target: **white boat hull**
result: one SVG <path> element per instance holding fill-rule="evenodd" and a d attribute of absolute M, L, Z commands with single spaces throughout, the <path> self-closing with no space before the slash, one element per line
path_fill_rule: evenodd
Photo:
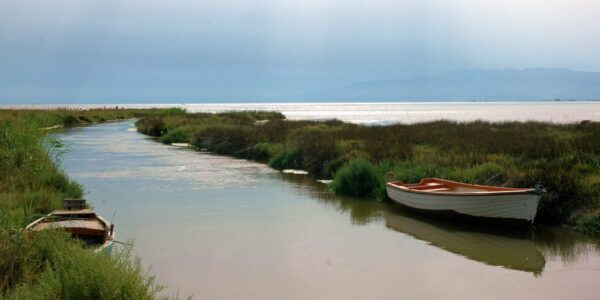
<path fill-rule="evenodd" d="M 416 193 L 395 187 L 389 184 L 386 187 L 388 195 L 392 200 L 406 206 L 422 210 L 437 211 L 442 212 L 449 211 L 471 216 L 480 217 L 522 220 L 530 222 L 534 220 L 541 195 L 530 193 L 520 193 L 480 195 L 456 195 L 425 193 Z"/>

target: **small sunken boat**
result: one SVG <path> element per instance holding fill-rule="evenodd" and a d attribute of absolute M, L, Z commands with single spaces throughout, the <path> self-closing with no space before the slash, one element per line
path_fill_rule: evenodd
<path fill-rule="evenodd" d="M 387 182 L 386 187 L 388 196 L 397 203 L 420 210 L 436 212 L 449 212 L 476 217 L 504 219 L 532 222 L 535 218 L 540 198 L 545 191 L 541 188 L 509 188 L 469 184 L 434 178 L 427 178 L 416 184 L 407 184 L 397 181 Z"/>
<path fill-rule="evenodd" d="M 99 216 L 91 209 L 87 208 L 86 203 L 84 199 L 66 199 L 64 202 L 64 209 L 54 211 L 43 217 L 36 220 L 27 226 L 25 230 L 34 231 L 32 232 L 53 229 L 61 229 L 70 232 L 74 238 L 81 240 L 97 253 L 103 251 L 110 254 L 112 251 L 113 243 L 115 239 L 114 225 Z"/>

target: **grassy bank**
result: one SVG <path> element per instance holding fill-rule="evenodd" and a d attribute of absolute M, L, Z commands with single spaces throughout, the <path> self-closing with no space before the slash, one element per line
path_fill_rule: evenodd
<path fill-rule="evenodd" d="M 30 111 L 0 110 L 0 298 L 13 299 L 155 299 L 162 287 L 154 282 L 154 278 L 145 273 L 138 262 L 126 251 L 118 253 L 115 257 L 94 254 L 62 232 L 44 232 L 34 235 L 24 232 L 24 227 L 35 218 L 61 207 L 63 198 L 75 198 L 83 196 L 83 188 L 67 176 L 57 164 L 62 148 L 60 141 L 47 138 L 44 128 L 58 125 L 73 126 L 124 118 L 144 116 L 144 112 L 131 110 L 51 111 Z M 149 115 L 159 111 L 149 111 Z M 170 112 L 162 111 L 163 115 Z"/>
<path fill-rule="evenodd" d="M 307 170 L 315 178 L 333 178 L 332 189 L 337 193 L 381 200 L 385 198 L 384 177 L 387 172 L 394 172 L 396 179 L 406 182 L 416 182 L 425 177 L 438 177 L 479 184 L 520 187 L 530 187 L 539 183 L 546 187 L 549 193 L 543 197 L 538 214 L 537 222 L 570 224 L 579 230 L 596 234 L 600 234 L 600 123 L 592 122 L 564 125 L 533 122 L 511 122 L 499 123 L 477 122 L 461 123 L 440 121 L 408 125 L 364 126 L 334 121 L 321 122 L 284 120 L 280 113 L 252 112 L 214 114 L 184 114 L 165 116 L 155 115 L 142 118 L 137 123 L 139 132 L 158 137 L 162 143 L 190 143 L 196 147 L 217 153 L 266 162 L 276 169 L 295 168 Z"/>
<path fill-rule="evenodd" d="M 139 118 L 143 116 L 163 115 L 170 115 L 183 114 L 185 111 L 178 109 L 114 109 L 62 109 L 50 109 L 46 110 L 36 109 L 30 109 L 13 110 L 15 109 L 0 110 L 0 122 L 18 120 L 24 120 L 34 123 L 40 128 L 72 127 L 131 118 Z"/>

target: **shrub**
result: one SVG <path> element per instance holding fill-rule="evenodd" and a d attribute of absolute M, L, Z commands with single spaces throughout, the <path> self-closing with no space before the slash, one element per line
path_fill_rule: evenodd
<path fill-rule="evenodd" d="M 382 199 L 381 191 L 384 186 L 385 181 L 377 171 L 374 165 L 367 161 L 361 159 L 357 159 L 351 161 L 347 166 L 343 167 L 335 174 L 335 178 L 331 185 L 331 189 L 338 194 L 359 197 L 364 197 Z"/>
<path fill-rule="evenodd" d="M 210 126 L 201 131 L 200 135 L 203 145 L 209 150 L 220 154 L 233 155 L 247 158 L 254 145 L 251 134 L 251 128 L 244 126 Z"/>
<path fill-rule="evenodd" d="M 138 131 L 142 133 L 150 136 L 157 137 L 161 136 L 167 133 L 167 128 L 165 123 L 162 118 L 146 118 L 138 121 L 136 124 Z"/>
<path fill-rule="evenodd" d="M 330 127 L 325 124 L 318 124 L 316 125 L 306 126 L 295 131 L 291 136 L 289 140 L 302 157 L 302 167 L 315 177 L 328 178 L 333 174 L 327 172 L 326 167 L 329 161 L 335 160 L 340 154 L 336 146 L 335 139 L 330 137 L 335 136 L 338 129 Z"/>
<path fill-rule="evenodd" d="M 251 158 L 260 161 L 268 161 L 277 153 L 281 151 L 283 146 L 280 144 L 275 144 L 264 142 L 259 142 L 254 148 Z"/>
<path fill-rule="evenodd" d="M 289 148 L 285 148 L 274 156 L 269 162 L 269 165 L 274 168 L 279 170 L 288 169 L 300 169 L 302 166 L 302 159 L 297 150 Z"/>
<path fill-rule="evenodd" d="M 192 133 L 192 128 L 188 127 L 177 127 L 172 130 L 170 130 L 164 135 L 160 137 L 159 141 L 165 144 L 178 143 L 188 143 L 191 141 Z"/>
<path fill-rule="evenodd" d="M 591 234 L 600 235 L 600 209 L 595 211 L 586 213 L 577 219 L 575 223 L 575 229 L 584 232 Z"/>
<path fill-rule="evenodd" d="M 67 127 L 71 127 L 76 125 L 79 123 L 79 119 L 76 117 L 72 115 L 68 115 L 64 117 L 63 122 L 63 126 Z"/>
<path fill-rule="evenodd" d="M 357 159 L 369 160 L 369 155 L 363 151 L 357 150 L 351 150 L 332 160 L 325 163 L 324 170 L 324 174 L 334 174 L 343 166 L 347 164 L 351 161 Z M 331 177 L 326 177 L 329 178 Z"/>

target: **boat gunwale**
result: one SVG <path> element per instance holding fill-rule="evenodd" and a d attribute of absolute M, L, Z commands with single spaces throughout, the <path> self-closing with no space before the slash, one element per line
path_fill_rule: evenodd
<path fill-rule="evenodd" d="M 415 186 L 421 185 L 428 181 L 447 183 L 449 183 L 456 186 L 477 188 L 482 189 L 499 189 L 501 190 L 474 192 L 464 192 L 442 191 L 414 190 L 409 188 L 409 184 L 405 184 L 398 181 L 387 182 L 385 186 L 400 191 L 410 193 L 437 196 L 443 195 L 444 196 L 459 196 L 463 197 L 465 196 L 472 197 L 502 195 L 511 195 L 540 194 L 533 188 L 500 188 L 498 187 L 470 184 L 435 178 L 424 178 L 419 184 L 415 184 Z"/>
<path fill-rule="evenodd" d="M 105 237 L 105 241 L 101 244 L 92 249 L 94 253 L 98 253 L 109 247 L 114 242 L 115 238 L 115 230 L 110 228 L 112 224 L 102 217 L 98 215 L 93 211 L 91 211 L 94 216 L 94 218 L 103 223 L 106 229 L 109 230 L 109 236 Z M 25 230 L 28 231 L 46 220 L 50 217 L 56 216 L 57 217 L 61 217 L 61 213 L 57 214 L 54 213 L 66 211 L 68 210 L 57 210 L 37 219 L 26 226 Z M 55 228 L 58 229 L 60 228 Z"/>

